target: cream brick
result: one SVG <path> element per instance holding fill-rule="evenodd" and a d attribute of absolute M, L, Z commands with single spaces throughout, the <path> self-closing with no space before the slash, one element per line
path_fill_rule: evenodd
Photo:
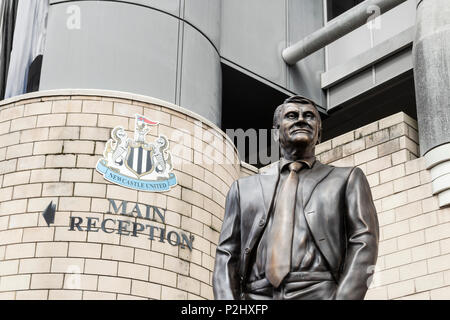
<path fill-rule="evenodd" d="M 448 238 L 446 239 L 440 240 L 440 243 L 441 253 L 444 254 L 450 253 L 450 238 Z"/>
<path fill-rule="evenodd" d="M 450 237 L 450 223 L 444 223 L 446 224 L 441 224 L 425 229 L 425 234 L 426 242 L 430 242 Z"/>
<path fill-rule="evenodd" d="M 125 128 L 126 130 L 128 127 L 128 119 L 127 117 L 117 116 L 103 115 L 99 115 L 98 118 L 98 127 L 100 127 L 113 128 L 117 126 L 121 126 Z"/>
<path fill-rule="evenodd" d="M 137 202 L 137 191 L 113 185 L 108 185 L 107 190 L 107 198 L 112 199 L 116 199 L 127 200 L 133 202 Z"/>
<path fill-rule="evenodd" d="M 42 141 L 40 142 L 35 142 L 34 147 L 34 154 L 37 155 L 58 154 L 62 152 L 63 141 Z"/>
<path fill-rule="evenodd" d="M 354 155 L 355 165 L 357 165 L 368 162 L 377 158 L 378 156 L 378 152 L 376 147 L 374 147 L 357 153 Z"/>
<path fill-rule="evenodd" d="M 127 278 L 136 279 L 147 281 L 149 278 L 149 268 L 150 267 L 141 265 L 130 263 L 119 262 L 118 271 L 118 276 Z"/>
<path fill-rule="evenodd" d="M 0 285 L 0 291 L 26 290 L 29 289 L 31 275 L 14 275 L 10 276 L 6 276 L 1 278 Z"/>
<path fill-rule="evenodd" d="M 145 297 L 158 300 L 161 299 L 161 285 L 159 285 L 142 281 L 134 280 L 132 280 L 132 286 L 131 293 L 134 295 Z"/>
<path fill-rule="evenodd" d="M 0 216 L 9 214 L 22 213 L 26 212 L 27 200 L 28 199 L 24 199 L 20 200 L 16 200 L 1 202 L 0 205 Z"/>
<path fill-rule="evenodd" d="M 399 268 L 400 274 L 400 280 L 404 280 L 416 278 L 423 276 L 427 274 L 427 265 L 426 261 L 422 260 L 422 261 L 417 262 L 406 265 Z"/>
<path fill-rule="evenodd" d="M 30 129 L 21 131 L 20 142 L 20 143 L 24 143 L 37 141 L 46 140 L 49 136 L 49 129 L 47 128 L 37 128 L 35 129 Z"/>
<path fill-rule="evenodd" d="M 374 200 L 380 199 L 390 195 L 394 193 L 394 184 L 391 182 L 387 182 L 389 183 L 385 183 L 372 188 L 372 195 Z"/>
<path fill-rule="evenodd" d="M 74 196 L 97 197 L 104 198 L 106 194 L 106 185 L 102 184 L 82 183 L 76 183 L 75 186 Z"/>
<path fill-rule="evenodd" d="M 104 259 L 113 260 L 126 261 L 133 262 L 134 253 L 134 249 L 133 248 L 117 246 L 103 244 L 102 254 L 102 258 Z"/>
<path fill-rule="evenodd" d="M 19 144 L 20 140 L 20 132 L 15 132 L 13 133 L 5 134 L 0 136 L 0 148 L 1 148 L 14 145 Z"/>
<path fill-rule="evenodd" d="M 85 101 L 87 100 L 83 101 L 82 112 L 85 113 L 95 113 L 108 114 L 112 114 L 113 104 L 112 102 L 106 101 Z"/>
<path fill-rule="evenodd" d="M 62 288 L 63 282 L 63 274 L 33 274 L 31 278 L 31 283 L 30 288 L 33 289 L 58 289 Z"/>
<path fill-rule="evenodd" d="M 0 261 L 0 276 L 10 275 L 14 275 L 18 273 L 19 264 L 19 260 L 11 260 L 7 261 Z"/>
<path fill-rule="evenodd" d="M 410 295 L 405 296 L 397 299 L 395 300 L 430 300 L 430 293 L 428 292 L 421 292 L 421 293 Z"/>
<path fill-rule="evenodd" d="M 403 112 L 400 112 L 395 114 L 380 120 L 379 123 L 379 125 L 380 129 L 387 128 L 392 126 L 396 124 L 404 122 L 405 117 Z"/>
<path fill-rule="evenodd" d="M 406 175 L 408 175 L 422 170 L 425 169 L 425 163 L 424 158 L 419 158 L 406 162 L 405 165 L 405 169 Z"/>
<path fill-rule="evenodd" d="M 49 300 L 81 300 L 82 298 L 82 291 L 72 290 L 50 290 L 49 293 Z"/>
<path fill-rule="evenodd" d="M 418 156 L 419 156 L 419 148 L 417 143 L 406 137 L 401 137 L 400 140 L 400 148 L 409 150 L 413 155 Z"/>
<path fill-rule="evenodd" d="M 387 300 L 388 298 L 387 291 L 387 287 L 380 287 L 378 288 L 372 288 L 367 291 L 365 298 L 365 300 Z"/>
<path fill-rule="evenodd" d="M 4 230 L 8 229 L 9 217 L 10 216 L 3 216 L 5 217 L 0 217 L 0 230 Z"/>
<path fill-rule="evenodd" d="M 69 231 L 69 229 L 66 225 L 66 227 L 55 227 L 55 231 L 54 238 L 55 241 L 86 241 L 87 235 L 87 233 L 83 231 L 79 231 L 75 229 L 74 231 Z"/>
<path fill-rule="evenodd" d="M 23 117 L 24 109 L 24 107 L 22 106 L 16 106 L 18 105 L 7 108 L 3 106 L 1 110 L 0 111 L 0 119 L 2 119 L 2 121 L 7 121 L 9 120 Z"/>
<path fill-rule="evenodd" d="M 111 292 L 127 294 L 131 293 L 131 279 L 116 278 L 112 277 L 100 276 L 98 282 L 98 290 L 100 291 Z"/>
<path fill-rule="evenodd" d="M 422 202 L 418 201 L 416 202 L 410 203 L 401 207 L 398 207 L 394 209 L 394 210 L 396 217 L 396 221 L 399 221 L 414 217 L 422 214 L 422 208 L 421 203 Z"/>
<path fill-rule="evenodd" d="M 68 114 L 67 117 L 67 125 L 70 126 L 84 126 L 93 127 L 97 126 L 97 117 L 99 117 L 95 114 Z"/>
<path fill-rule="evenodd" d="M 69 251 L 68 255 L 71 257 L 96 258 L 100 258 L 101 252 L 101 244 L 89 243 L 76 243 L 74 242 L 69 244 Z"/>
<path fill-rule="evenodd" d="M 411 249 L 408 249 L 407 250 L 399 251 L 385 256 L 385 264 L 386 268 L 396 267 L 399 266 L 411 263 L 412 261 Z"/>
<path fill-rule="evenodd" d="M 207 212 L 207 211 L 202 209 L 195 206 L 193 206 L 192 209 L 192 218 L 198 221 L 207 225 L 211 225 L 212 221 L 212 217 L 211 213 Z"/>
<path fill-rule="evenodd" d="M 68 243 L 62 242 L 48 242 L 46 243 L 37 243 L 36 248 L 36 257 L 67 257 Z"/>
<path fill-rule="evenodd" d="M 81 112 L 81 109 L 82 101 L 72 100 L 62 100 L 60 101 L 55 101 L 54 100 L 52 109 L 53 113 L 66 113 Z"/>
<path fill-rule="evenodd" d="M 354 156 L 352 155 L 338 160 L 330 163 L 330 165 L 331 165 L 338 167 L 353 167 L 354 165 Z"/>
<path fill-rule="evenodd" d="M 410 224 L 410 230 L 412 231 L 416 231 L 422 229 L 428 228 L 434 226 L 438 223 L 437 217 L 435 212 L 430 212 L 432 213 L 424 214 L 420 215 L 409 220 Z"/>
<path fill-rule="evenodd" d="M 96 127 L 82 127 L 81 130 L 80 135 L 80 139 L 83 140 L 97 141 L 98 140 L 102 141 L 106 141 L 110 138 L 111 130 L 109 129 L 100 128 Z"/>
<path fill-rule="evenodd" d="M 45 227 L 38 227 L 34 228 L 28 228 L 24 229 L 23 237 L 22 241 L 27 242 L 33 242 L 52 241 L 53 239 L 54 233 L 54 229 L 52 226 L 51 228 Z"/>
<path fill-rule="evenodd" d="M 316 156 L 317 156 L 322 153 L 331 149 L 332 147 L 331 140 L 329 140 L 324 142 L 323 142 L 317 145 L 316 144 L 315 152 Z M 201 151 L 202 153 L 203 150 L 203 148 L 198 151 Z"/>
<path fill-rule="evenodd" d="M 168 210 L 176 212 L 185 216 L 191 216 L 191 211 L 192 205 L 189 204 L 183 201 L 173 198 L 169 197 L 168 199 L 167 197 L 167 208 Z"/>
<path fill-rule="evenodd" d="M 117 234 L 117 232 L 113 233 L 97 232 L 89 232 L 88 235 L 88 242 L 100 243 L 113 244 L 117 244 L 117 246 L 120 242 L 120 235 Z M 111 227 L 107 223 L 106 227 L 107 229 Z"/>
<path fill-rule="evenodd" d="M 149 239 L 148 234 L 142 234 L 138 233 L 138 237 L 130 236 L 121 237 L 120 245 L 125 246 L 136 248 L 146 249 L 149 250 L 151 245 L 151 240 Z M 145 225 L 147 222 L 138 219 L 137 223 L 141 223 Z M 149 232 L 148 230 L 147 228 L 147 232 Z"/>
<path fill-rule="evenodd" d="M 63 168 L 61 174 L 61 181 L 65 181 L 84 182 L 88 182 L 92 181 L 92 170 L 90 169 L 67 169 Z"/>
<path fill-rule="evenodd" d="M 64 114 L 50 114 L 48 115 L 39 115 L 37 119 L 37 127 L 51 127 L 64 126 L 66 122 L 66 115 Z"/>
<path fill-rule="evenodd" d="M 47 157 L 46 155 L 45 167 L 48 168 L 62 168 L 67 167 L 65 168 L 75 167 L 76 157 L 75 155 L 48 155 Z"/>
<path fill-rule="evenodd" d="M 0 231 L 0 245 L 11 244 L 17 243 L 21 242 L 23 231 L 22 229 L 15 229 L 17 230 L 12 230 Z"/>
<path fill-rule="evenodd" d="M 6 187 L 16 185 L 26 184 L 29 182 L 30 178 L 30 171 L 23 171 L 19 172 L 16 172 L 8 174 L 5 175 L 3 181 L 3 187 Z"/>
<path fill-rule="evenodd" d="M 401 150 L 392 154 L 392 161 L 394 166 L 399 164 L 401 163 L 405 163 L 411 160 L 412 160 L 411 153 L 407 150 Z"/>
<path fill-rule="evenodd" d="M 83 273 L 84 267 L 84 259 L 78 258 L 53 258 L 52 261 L 51 268 L 51 272 L 54 273 Z"/>
<path fill-rule="evenodd" d="M 385 211 L 400 207 L 408 203 L 407 198 L 407 192 L 402 192 L 387 197 L 382 199 L 381 206 L 383 211 Z"/>
<path fill-rule="evenodd" d="M 417 261 L 426 259 L 440 255 L 440 249 L 439 242 L 432 242 L 434 243 L 430 243 L 420 246 L 411 249 L 413 261 Z"/>
<path fill-rule="evenodd" d="M 371 161 L 367 163 L 367 174 L 372 174 L 372 173 L 381 171 L 392 166 L 391 156 L 389 155 L 384 157 Z M 380 172 L 380 182 L 383 183 L 388 181 L 384 180 L 385 176 L 384 174 L 382 177 Z"/>
<path fill-rule="evenodd" d="M 432 189 L 431 184 L 427 184 L 411 189 L 408 190 L 408 200 L 411 201 L 415 201 L 424 199 L 429 197 L 432 196 Z"/>
<path fill-rule="evenodd" d="M 420 231 L 419 231 L 408 234 L 398 237 L 398 246 L 399 250 L 414 247 L 421 245 L 425 243 L 425 235 L 423 230 L 422 230 Z"/>
<path fill-rule="evenodd" d="M 17 291 L 16 294 L 16 300 L 47 300 L 48 298 L 48 290 L 27 290 L 25 291 Z"/>
<path fill-rule="evenodd" d="M 161 124 L 163 124 L 169 126 L 170 126 L 170 115 L 167 113 L 156 110 L 145 108 L 144 109 L 144 116 L 155 121 L 157 121 Z"/>
<path fill-rule="evenodd" d="M 33 143 L 21 143 L 21 144 L 9 146 L 7 148 L 6 155 L 6 159 L 19 158 L 19 157 L 30 156 L 33 154 Z"/>
<path fill-rule="evenodd" d="M 47 102 L 42 102 L 27 104 L 25 106 L 24 112 L 24 116 L 34 115 L 51 113 L 52 104 L 51 100 Z"/>
<path fill-rule="evenodd" d="M 416 291 L 418 292 L 423 291 L 434 289 L 444 286 L 444 280 L 443 273 L 434 273 L 436 274 L 432 274 L 417 278 L 415 280 Z"/>
<path fill-rule="evenodd" d="M 431 292 L 430 290 L 430 296 L 431 300 L 448 300 L 450 296 L 450 286 L 449 286 L 441 288 L 432 290 Z"/>
<path fill-rule="evenodd" d="M 379 130 L 378 123 L 378 121 L 372 123 L 360 128 L 356 130 L 355 131 L 355 139 L 359 139 L 360 138 L 371 134 Z"/>
<path fill-rule="evenodd" d="M 12 244 L 7 246 L 6 248 L 5 259 L 14 259 L 25 258 L 34 257 L 35 253 L 36 245 L 35 243 L 24 243 L 22 244 Z"/>
<path fill-rule="evenodd" d="M 90 211 L 90 198 L 72 197 L 69 198 L 63 197 L 61 198 L 60 199 L 59 206 L 59 210 L 64 211 Z"/>
<path fill-rule="evenodd" d="M 98 276 L 94 275 L 88 275 L 75 273 L 76 268 L 74 268 L 67 274 L 65 274 L 64 279 L 63 288 L 66 290 L 70 289 L 85 290 L 97 290 Z"/>
<path fill-rule="evenodd" d="M 12 229 L 21 228 L 36 227 L 38 224 L 38 213 L 30 213 L 28 214 L 22 214 L 14 215 L 10 216 L 9 221 L 9 228 Z"/>
<path fill-rule="evenodd" d="M 179 274 L 188 275 L 189 273 L 189 262 L 170 256 L 166 255 L 164 258 L 164 269 L 167 270 L 175 272 Z"/>
<path fill-rule="evenodd" d="M 210 271 L 205 268 L 202 267 L 192 263 L 191 262 L 189 276 L 191 277 L 199 280 L 206 283 L 209 283 L 210 277 Z"/>
<path fill-rule="evenodd" d="M 42 195 L 45 196 L 71 196 L 73 193 L 73 183 L 64 183 L 58 182 L 60 183 L 45 183 L 44 182 Z"/>
<path fill-rule="evenodd" d="M 432 211 L 438 210 L 439 208 L 439 203 L 437 197 L 432 197 L 430 198 L 429 198 L 422 200 L 422 204 L 423 212 L 426 213 Z"/>
<path fill-rule="evenodd" d="M 389 168 L 380 172 L 380 183 L 383 183 L 394 180 L 399 179 L 405 175 L 405 171 L 404 166 L 405 165 L 401 164 L 394 167 L 390 168 Z M 395 190 L 395 192 L 401 191 L 403 190 Z"/>
<path fill-rule="evenodd" d="M 199 207 L 203 207 L 203 202 L 204 196 L 201 194 L 187 189 L 183 189 L 182 192 L 182 200 L 197 206 Z"/>
<path fill-rule="evenodd" d="M 354 140 L 355 136 L 353 131 L 352 131 L 345 134 L 344 134 L 332 139 L 332 148 L 334 148 L 338 146 L 343 145 L 350 142 Z"/>
<path fill-rule="evenodd" d="M 169 286 L 176 287 L 177 278 L 177 274 L 173 272 L 161 269 L 150 267 L 150 281 L 156 283 Z"/>
<path fill-rule="evenodd" d="M 366 146 L 367 148 L 375 146 L 387 141 L 389 141 L 390 137 L 388 129 L 382 129 L 384 130 L 380 130 L 373 133 L 365 137 Z"/>
<path fill-rule="evenodd" d="M 36 169 L 31 171 L 31 174 L 30 183 L 39 182 L 46 182 L 59 181 L 60 175 L 60 169 Z"/>
<path fill-rule="evenodd" d="M 450 254 L 446 254 L 448 255 L 443 255 L 428 259 L 427 264 L 428 262 L 428 269 L 429 273 L 439 272 L 440 271 L 444 271 L 450 269 Z"/>
<path fill-rule="evenodd" d="M 68 153 L 81 154 L 85 153 L 86 154 L 92 154 L 94 151 L 94 142 L 92 141 L 64 141 L 64 153 Z"/>
<path fill-rule="evenodd" d="M 14 188 L 13 195 L 13 199 L 30 198 L 35 197 L 39 197 L 41 194 L 42 185 L 40 184 L 29 184 L 27 185 L 15 186 Z"/>
<path fill-rule="evenodd" d="M 83 300 L 116 300 L 116 298 L 117 294 L 113 293 L 100 292 L 90 291 L 84 291 L 83 294 Z"/>
<path fill-rule="evenodd" d="M 32 156 L 30 157 L 23 157 L 18 159 L 17 166 L 17 171 L 27 170 L 32 169 L 38 169 L 44 167 L 45 160 L 45 156 Z"/>
<path fill-rule="evenodd" d="M 164 287 L 162 287 L 161 295 L 161 299 L 164 300 L 187 300 L 187 292 L 172 288 Z"/>
<path fill-rule="evenodd" d="M 379 242 L 378 255 L 381 256 L 395 252 L 398 250 L 397 242 L 397 238 L 392 238 L 392 239 L 381 241 Z"/>
<path fill-rule="evenodd" d="M 16 171 L 16 168 L 18 161 L 17 159 L 11 159 L 13 160 L 5 161 L 1 161 L 0 164 L 0 175 Z M 19 161 L 21 160 L 20 158 Z M 4 148 L 3 150 L 5 150 Z"/>
<path fill-rule="evenodd" d="M 214 300 L 213 291 L 212 287 L 211 286 L 204 283 L 201 283 L 201 296 L 209 300 Z"/>
<path fill-rule="evenodd" d="M 405 281 L 399 282 L 389 285 L 388 288 L 388 299 L 392 299 L 411 294 L 416 292 L 415 291 L 414 280 L 409 280 Z"/>
<path fill-rule="evenodd" d="M 378 153 L 380 157 L 383 156 L 394 153 L 395 152 L 400 150 L 400 140 L 398 139 L 393 139 L 395 140 L 391 140 L 380 145 L 378 145 Z"/>
<path fill-rule="evenodd" d="M 50 271 L 51 262 L 51 258 L 33 258 L 29 259 L 20 259 L 19 273 L 23 274 L 26 273 L 34 274 L 37 273 L 49 273 Z"/>
<path fill-rule="evenodd" d="M 383 286 L 383 287 L 389 284 L 397 282 L 400 280 L 399 272 L 399 268 L 392 268 L 394 269 L 390 269 L 382 271 L 377 271 L 373 276 L 371 287 L 378 287 Z"/>
<path fill-rule="evenodd" d="M 116 261 L 101 260 L 93 259 L 86 259 L 85 264 L 85 273 L 87 274 L 108 275 L 113 276 L 117 276 L 118 270 L 118 262 Z"/>
<path fill-rule="evenodd" d="M 162 268 L 163 266 L 163 262 L 164 258 L 163 254 L 155 252 L 153 252 L 145 250 L 135 249 L 135 253 L 134 262 L 137 263 L 155 267 Z"/>
<path fill-rule="evenodd" d="M 14 131 L 19 129 L 12 128 L 11 130 L 10 130 L 12 121 L 6 121 L 4 122 L 0 122 L 0 135 L 2 135 L 10 132 L 10 131 Z"/>
<path fill-rule="evenodd" d="M 409 175 L 407 176 L 394 181 L 394 191 L 397 192 L 403 191 L 420 185 L 421 184 L 420 180 L 420 176 L 417 172 L 416 174 Z"/>

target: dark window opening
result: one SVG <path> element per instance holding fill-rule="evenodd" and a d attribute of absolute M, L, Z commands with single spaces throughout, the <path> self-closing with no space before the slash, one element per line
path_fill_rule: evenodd
<path fill-rule="evenodd" d="M 340 15 L 345 12 L 366 0 L 327 0 L 327 13 L 328 21 L 329 21 Z"/>

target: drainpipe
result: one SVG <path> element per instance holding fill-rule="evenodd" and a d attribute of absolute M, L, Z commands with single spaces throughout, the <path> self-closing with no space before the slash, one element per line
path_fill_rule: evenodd
<path fill-rule="evenodd" d="M 388 11 L 406 1 L 407 0 L 367 0 L 347 11 L 335 19 L 334 19 L 322 28 L 316 31 L 302 40 L 291 46 L 283 50 L 282 57 L 287 64 L 292 65 L 306 57 L 354 30 L 367 23 L 372 16 L 379 15 Z"/>
<path fill-rule="evenodd" d="M 450 0 L 417 0 L 417 9 L 416 31 L 413 49 L 414 72 L 420 147 L 421 154 L 425 159 L 426 166 L 431 176 L 433 194 L 438 197 L 440 207 L 450 206 Z"/>

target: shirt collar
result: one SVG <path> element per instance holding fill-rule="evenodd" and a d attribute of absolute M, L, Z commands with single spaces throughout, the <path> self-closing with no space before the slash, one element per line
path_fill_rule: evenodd
<path fill-rule="evenodd" d="M 314 155 L 313 157 L 297 160 L 296 161 L 304 164 L 310 169 L 312 168 L 316 160 L 316 158 Z M 284 158 L 281 158 L 280 161 L 280 172 L 287 166 L 291 163 L 295 161 L 291 160 L 288 160 Z"/>

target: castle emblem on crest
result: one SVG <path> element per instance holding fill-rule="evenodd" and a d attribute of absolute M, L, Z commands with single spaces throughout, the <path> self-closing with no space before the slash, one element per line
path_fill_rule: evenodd
<path fill-rule="evenodd" d="M 112 130 L 111 137 L 106 144 L 103 156 L 97 163 L 96 169 L 102 174 L 106 180 L 119 185 L 137 190 L 160 192 L 168 191 L 177 184 L 175 175 L 171 172 L 173 168 L 172 163 L 171 155 L 168 150 L 169 144 L 168 139 L 161 134 L 153 144 L 146 141 L 146 136 L 152 126 L 157 126 L 159 123 L 150 120 L 140 115 L 136 115 L 135 124 L 134 139 L 129 138 L 124 128 L 121 126 L 116 127 Z"/>

